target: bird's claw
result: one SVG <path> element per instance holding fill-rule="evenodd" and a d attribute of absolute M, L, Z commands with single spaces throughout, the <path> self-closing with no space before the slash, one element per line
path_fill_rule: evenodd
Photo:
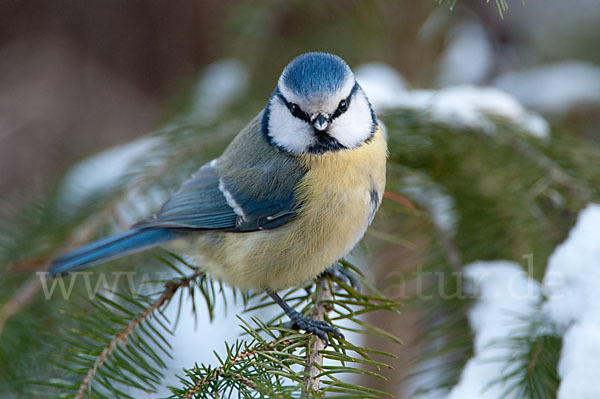
<path fill-rule="evenodd" d="M 324 273 L 328 275 L 332 278 L 342 282 L 353 287 L 356 291 L 360 291 L 361 285 L 359 279 L 355 275 L 355 274 L 347 270 L 339 264 L 335 264 L 326 269 Z"/>
<path fill-rule="evenodd" d="M 341 331 L 327 322 L 312 319 L 304 316 L 298 312 L 288 315 L 290 318 L 290 322 L 285 323 L 283 326 L 290 329 L 301 330 L 316 335 L 324 342 L 326 346 L 329 344 L 329 339 L 328 334 L 331 334 L 339 338 L 345 338 Z"/>

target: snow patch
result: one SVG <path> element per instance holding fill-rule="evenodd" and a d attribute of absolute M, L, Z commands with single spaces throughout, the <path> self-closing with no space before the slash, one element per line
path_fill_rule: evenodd
<path fill-rule="evenodd" d="M 512 96 L 496 88 L 490 87 L 458 86 L 445 88 L 440 90 L 407 90 L 407 85 L 404 79 L 392 68 L 383 63 L 361 65 L 356 70 L 356 77 L 367 95 L 376 112 L 381 113 L 397 109 L 408 109 L 427 112 L 435 122 L 442 123 L 452 127 L 478 129 L 490 134 L 496 133 L 496 118 L 502 118 L 517 126 L 527 133 L 537 138 L 547 140 L 550 136 L 550 129 L 546 120 L 536 113 L 528 111 Z"/>
<path fill-rule="evenodd" d="M 600 107 L 600 68 L 589 63 L 574 61 L 567 61 L 539 67 L 523 71 L 505 73 L 497 78 L 493 83 L 493 85 L 511 94 L 527 107 L 531 108 L 544 113 L 560 115 L 567 114 L 580 107 L 593 106 Z"/>
<path fill-rule="evenodd" d="M 577 222 L 566 241 L 559 245 L 549 259 L 544 288 L 548 299 L 543 309 L 555 324 L 564 330 L 574 323 L 586 319 L 592 318 L 600 323 L 600 308 L 598 304 L 598 287 L 600 287 L 600 241 L 598 233 L 600 226 L 600 205 L 590 205 L 580 213 Z M 556 276 L 552 281 L 547 278 L 551 276 Z"/>
<path fill-rule="evenodd" d="M 527 321 L 535 315 L 542 297 L 540 285 L 529 277 L 517 263 L 506 261 L 487 261 L 485 262 L 475 262 L 465 266 L 465 276 L 472 284 L 473 289 L 479 294 L 476 304 L 469 312 L 469 321 L 475 334 L 474 345 L 474 357 L 468 361 L 463 371 L 459 382 L 451 391 L 447 399 L 477 399 L 517 398 L 515 394 L 504 396 L 507 386 L 506 381 L 492 382 L 514 370 L 511 360 L 520 353 L 505 345 L 493 345 L 499 341 L 504 342 L 514 337 L 517 331 L 527 326 Z"/>
<path fill-rule="evenodd" d="M 600 287 L 600 242 L 598 232 L 600 225 L 600 205 L 591 204 L 580 213 L 578 220 L 565 242 L 558 246 L 550 258 L 544 283 L 544 291 L 548 299 L 542 310 L 560 331 L 565 331 L 558 370 L 561 381 L 558 393 L 558 399 L 583 398 L 597 398 L 600 393 L 600 370 L 597 365 L 600 354 L 600 306 L 598 306 L 598 287 Z"/>
<path fill-rule="evenodd" d="M 376 112 L 397 106 L 398 95 L 406 91 L 408 86 L 405 80 L 396 70 L 384 63 L 366 63 L 355 68 L 355 76 L 360 85 L 365 92 L 371 104 Z"/>
<path fill-rule="evenodd" d="M 404 106 L 408 108 L 419 109 L 429 112 L 434 121 L 462 128 L 473 128 L 480 129 L 487 133 L 496 133 L 494 117 L 504 118 L 518 126 L 528 133 L 535 137 L 543 139 L 549 138 L 550 130 L 546 121 L 538 115 L 527 111 L 511 96 L 495 88 L 481 88 L 469 86 L 460 86 L 443 89 L 437 92 L 428 91 L 416 93 L 406 96 Z"/>
<path fill-rule="evenodd" d="M 438 68 L 439 73 L 438 80 L 438 84 L 443 87 L 448 86 L 471 84 L 476 84 L 482 82 L 488 75 L 493 66 L 494 54 L 494 47 L 489 34 L 479 22 L 470 20 L 462 23 L 454 28 L 450 31 L 447 39 L 448 43 L 447 47 L 443 53 Z"/>
<path fill-rule="evenodd" d="M 61 197 L 65 203 L 74 206 L 78 204 L 85 198 L 95 193 L 109 189 L 117 185 L 127 172 L 134 161 L 159 145 L 162 140 L 157 137 L 152 137 L 148 138 L 143 138 L 121 146 L 104 151 L 80 162 L 73 167 L 71 169 L 64 178 L 61 189 Z"/>
<path fill-rule="evenodd" d="M 202 122 L 213 121 L 218 118 L 221 114 L 247 91 L 249 84 L 249 73 L 247 67 L 239 61 L 234 59 L 225 59 L 216 62 L 208 66 L 195 85 L 193 105 L 193 119 Z"/>
<path fill-rule="evenodd" d="M 454 199 L 445 191 L 444 187 L 425 178 L 415 176 L 411 176 L 403 179 L 400 191 L 409 196 L 427 209 L 434 224 L 441 230 L 453 236 L 455 235 L 458 216 L 455 210 L 455 206 Z"/>

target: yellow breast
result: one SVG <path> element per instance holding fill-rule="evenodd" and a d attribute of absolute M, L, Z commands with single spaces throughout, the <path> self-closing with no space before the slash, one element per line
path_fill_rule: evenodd
<path fill-rule="evenodd" d="M 320 240 L 309 238 L 305 249 L 312 254 L 322 253 L 323 250 L 334 253 L 331 263 L 343 256 L 360 240 L 381 200 L 385 184 L 385 166 L 387 154 L 387 147 L 382 132 L 378 129 L 371 141 L 355 149 L 321 155 L 306 155 L 304 161 L 310 169 L 301 183 L 297 193 L 298 197 L 303 204 L 298 222 L 308 225 L 306 231 L 320 231 L 314 236 L 322 239 Z"/>
<path fill-rule="evenodd" d="M 379 127 L 370 141 L 356 148 L 318 155 L 302 155 L 301 160 L 308 171 L 301 181 L 296 194 L 302 205 L 295 220 L 277 229 L 244 234 L 204 234 L 195 245 L 204 247 L 211 254 L 201 260 L 208 266 L 208 271 L 216 278 L 243 289 L 270 289 L 275 291 L 301 284 L 315 277 L 351 250 L 362 237 L 380 203 L 384 191 L 387 144 Z"/>

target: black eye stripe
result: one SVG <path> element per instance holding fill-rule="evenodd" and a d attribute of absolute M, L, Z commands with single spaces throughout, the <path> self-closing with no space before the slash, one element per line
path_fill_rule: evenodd
<path fill-rule="evenodd" d="M 291 114 L 297 118 L 302 120 L 310 124 L 311 120 L 309 114 L 302 110 L 298 105 L 288 102 L 286 98 L 280 93 L 277 94 L 278 97 L 284 104 L 287 107 Z M 297 108 L 297 110 L 294 110 L 294 104 Z"/>
<path fill-rule="evenodd" d="M 293 116 L 304 121 L 309 124 L 311 124 L 311 119 L 309 114 L 300 108 L 297 104 L 291 103 L 277 90 L 277 96 L 280 100 L 288 109 Z M 329 121 L 333 121 L 334 119 L 338 117 L 345 112 L 349 108 L 352 99 L 354 95 L 359 88 L 358 82 L 355 83 L 348 96 L 344 99 L 346 102 L 346 109 L 342 110 L 339 105 L 334 112 L 329 118 Z"/>
<path fill-rule="evenodd" d="M 355 83 L 350 93 L 346 98 L 341 101 L 346 101 L 346 105 L 345 109 L 342 109 L 339 104 L 338 106 L 333 114 L 331 115 L 330 120 L 331 121 L 342 115 L 343 113 L 347 111 L 350 105 L 351 101 L 351 100 L 358 89 L 359 87 L 358 82 L 355 82 Z"/>

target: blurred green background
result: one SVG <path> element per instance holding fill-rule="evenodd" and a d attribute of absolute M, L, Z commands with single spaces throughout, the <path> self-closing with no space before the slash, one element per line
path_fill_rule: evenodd
<path fill-rule="evenodd" d="M 156 0 L 141 1 L 89 0 L 84 2 L 31 0 L 5 0 L 0 3 L 0 190 L 3 198 L 37 193 L 74 161 L 101 149 L 127 141 L 150 130 L 165 117 L 165 111 L 205 66 L 222 58 L 236 58 L 250 68 L 252 112 L 258 111 L 268 97 L 283 66 L 297 54 L 312 50 L 330 51 L 339 55 L 353 65 L 380 60 L 396 68 L 413 87 L 436 87 L 462 83 L 485 84 L 507 72 L 570 59 L 598 63 L 600 58 L 597 46 L 600 31 L 596 23 L 600 10 L 597 2 L 584 0 L 567 2 L 556 0 L 522 2 L 510 0 L 502 21 L 494 4 L 478 0 L 460 0 L 452 11 L 432 0 L 419 1 L 395 0 L 252 1 L 182 0 L 171 2 Z"/>
<path fill-rule="evenodd" d="M 481 0 L 459 0 L 453 8 L 432 0 L 194 1 L 38 0 L 0 1 L 0 189 L 2 205 L 18 206 L 23 200 L 41 197 L 74 163 L 101 150 L 129 142 L 172 120 L 191 105 L 208 125 L 224 81 L 212 88 L 210 76 L 217 80 L 219 70 L 233 70 L 239 92 L 230 111 L 233 126 L 240 127 L 264 106 L 283 67 L 295 56 L 306 51 L 329 51 L 342 57 L 353 67 L 374 62 L 387 64 L 401 75 L 393 82 L 414 89 L 441 89 L 460 85 L 499 87 L 528 109 L 539 113 L 551 124 L 552 138 L 549 145 L 531 138 L 502 141 L 512 132 L 492 138 L 469 134 L 469 127 L 456 134 L 447 126 L 433 126 L 411 113 L 391 112 L 388 119 L 391 153 L 388 190 L 403 193 L 403 181 L 416 171 L 441 184 L 454 201 L 458 218 L 453 245 L 461 255 L 456 264 L 482 259 L 510 259 L 523 264 L 523 254 L 536 254 L 535 279 L 543 276 L 548 255 L 567 234 L 584 202 L 598 198 L 600 98 L 599 2 L 587 0 L 510 1 L 502 19 L 494 3 Z M 452 255 L 427 218 L 425 200 L 417 212 L 387 201 L 372 229 L 370 253 L 373 277 L 379 288 L 395 295 L 394 279 L 398 270 L 410 274 L 418 264 L 439 271 L 452 265 Z M 432 351 L 417 341 L 441 323 L 458 335 L 446 335 L 460 349 L 453 359 L 460 365 L 447 379 L 452 385 L 470 353 L 470 331 L 464 312 L 454 318 L 453 310 L 464 309 L 464 303 L 440 303 L 441 308 L 408 312 L 393 321 L 371 320 L 406 340 L 406 346 L 384 348 L 399 356 L 386 382 L 375 386 L 402 397 L 409 390 L 401 385 L 412 361 Z M 15 334 L 15 346 L 36 345 L 34 336 Z M 531 148 L 554 162 L 549 166 L 527 155 Z M 562 181 L 551 173 L 559 168 L 574 176 L 575 181 Z M 212 145 L 219 148 L 229 136 L 220 131 Z M 198 146 L 212 151 L 210 134 Z M 12 331 L 27 328 L 16 320 Z M 197 80 L 205 70 L 209 79 Z M 8 355 L 0 363 L 5 368 Z"/>

